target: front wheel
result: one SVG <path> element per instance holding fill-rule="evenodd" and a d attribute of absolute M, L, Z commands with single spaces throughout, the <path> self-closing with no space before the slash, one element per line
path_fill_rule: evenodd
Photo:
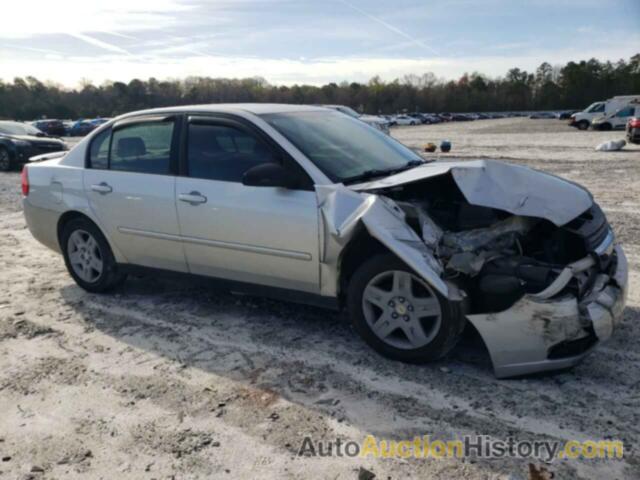
<path fill-rule="evenodd" d="M 430 285 L 392 254 L 384 254 L 372 258 L 366 262 L 356 271 L 349 284 L 347 302 L 350 315 L 355 329 L 369 346 L 381 354 L 393 359 L 411 363 L 423 363 L 439 359 L 451 350 L 459 339 L 465 324 L 465 320 L 457 304 L 450 302 L 435 291 Z"/>
<path fill-rule="evenodd" d="M 64 227 L 61 236 L 61 245 L 67 269 L 77 284 L 84 289 L 93 293 L 101 293 L 112 289 L 121 284 L 127 276 L 120 272 L 108 242 L 100 230 L 90 220 L 83 218 L 78 218 L 68 222 Z"/>
<path fill-rule="evenodd" d="M 577 128 L 580 130 L 587 130 L 589 127 L 589 122 L 584 120 L 577 122 Z"/>
<path fill-rule="evenodd" d="M 6 172 L 10 170 L 11 168 L 11 161 L 9 153 L 7 149 L 3 147 L 0 147 L 0 171 Z"/>

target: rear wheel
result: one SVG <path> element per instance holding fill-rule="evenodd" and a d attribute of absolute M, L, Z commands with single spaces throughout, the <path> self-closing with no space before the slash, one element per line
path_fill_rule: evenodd
<path fill-rule="evenodd" d="M 10 156 L 8 150 L 4 147 L 0 146 L 0 171 L 4 171 L 5 172 L 10 170 L 11 168 L 11 163 Z"/>
<path fill-rule="evenodd" d="M 464 319 L 458 307 L 441 296 L 426 282 L 396 257 L 390 253 L 374 257 L 365 263 L 356 271 L 349 285 L 347 301 L 350 315 L 355 329 L 370 346 L 383 355 L 393 359 L 413 363 L 423 363 L 441 358 L 456 345 L 464 326 Z"/>
<path fill-rule="evenodd" d="M 580 130 L 587 130 L 589 127 L 589 122 L 585 120 L 582 120 L 577 123 L 577 128 Z"/>
<path fill-rule="evenodd" d="M 61 244 L 67 269 L 77 284 L 84 289 L 90 292 L 98 293 L 110 290 L 121 284 L 127 276 L 119 271 L 110 247 L 106 239 L 99 229 L 88 219 L 78 218 L 70 221 L 64 226 L 61 237 Z"/>

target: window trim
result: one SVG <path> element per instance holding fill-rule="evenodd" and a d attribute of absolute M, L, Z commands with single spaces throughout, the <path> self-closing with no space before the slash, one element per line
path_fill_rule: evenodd
<path fill-rule="evenodd" d="M 86 152 L 85 163 L 85 169 L 109 171 L 109 167 L 111 147 L 112 128 L 110 124 L 107 128 L 101 129 L 94 134 L 90 141 Z M 106 168 L 94 167 L 91 160 L 91 155 L 94 143 L 97 141 L 98 137 L 104 133 L 108 133 L 108 137 L 106 140 L 108 143 L 107 159 L 107 163 Z"/>
<path fill-rule="evenodd" d="M 91 139 L 86 152 L 85 161 L 85 168 L 95 170 L 100 170 L 114 172 L 121 172 L 152 175 L 177 176 L 178 172 L 179 158 L 179 151 L 184 114 L 154 115 L 149 114 L 126 118 L 115 122 L 96 132 Z M 115 170 L 111 168 L 111 161 L 112 147 L 114 132 L 136 125 L 143 124 L 167 122 L 172 121 L 174 125 L 172 134 L 170 150 L 169 167 L 168 172 L 164 173 L 146 172 L 136 172 L 121 170 Z M 91 164 L 91 153 L 92 147 L 98 136 L 108 130 L 109 132 L 109 146 L 107 164 L 107 168 L 93 168 Z"/>

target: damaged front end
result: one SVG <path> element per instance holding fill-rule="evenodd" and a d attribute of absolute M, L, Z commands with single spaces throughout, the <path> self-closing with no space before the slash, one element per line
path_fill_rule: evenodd
<path fill-rule="evenodd" d="M 323 294 L 335 294 L 341 255 L 357 228 L 361 227 L 410 266 L 450 302 L 463 302 L 460 310 L 479 332 L 489 351 L 497 378 L 507 377 L 573 366 L 599 342 L 608 338 L 623 311 L 627 292 L 627 262 L 622 249 L 614 244 L 614 237 L 603 213 L 585 190 L 569 182 L 524 167 L 482 161 L 431 164 L 380 180 L 348 188 L 341 185 L 317 187 L 324 230 L 322 264 Z"/>

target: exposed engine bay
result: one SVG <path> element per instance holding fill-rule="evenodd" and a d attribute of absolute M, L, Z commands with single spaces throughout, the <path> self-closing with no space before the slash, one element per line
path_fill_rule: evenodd
<path fill-rule="evenodd" d="M 454 283 L 467 293 L 471 301 L 469 308 L 471 313 L 486 313 L 504 311 L 524 295 L 541 292 L 557 278 L 566 266 L 585 257 L 604 240 L 608 230 L 606 220 L 596 203 L 582 215 L 563 227 L 558 227 L 547 220 L 515 215 L 496 209 L 472 205 L 467 202 L 449 174 L 415 183 L 392 188 L 381 193 L 393 200 L 406 213 L 406 221 L 421 237 L 444 268 L 443 278 Z M 565 287 L 567 292 L 580 297 L 594 284 L 595 276 L 593 269 L 577 276 Z"/>
<path fill-rule="evenodd" d="M 627 285 L 627 263 L 621 248 L 615 245 L 613 234 L 601 209 L 584 189 L 567 181 L 523 167 L 488 161 L 431 164 L 350 189 L 343 186 L 316 187 L 325 230 L 321 269 L 327 264 L 326 272 L 335 271 L 343 249 L 361 227 L 418 273 L 446 298 L 463 306 L 460 310 L 479 333 L 488 349 L 498 378 L 568 367 L 576 364 L 597 342 L 608 338 L 624 307 Z"/>

